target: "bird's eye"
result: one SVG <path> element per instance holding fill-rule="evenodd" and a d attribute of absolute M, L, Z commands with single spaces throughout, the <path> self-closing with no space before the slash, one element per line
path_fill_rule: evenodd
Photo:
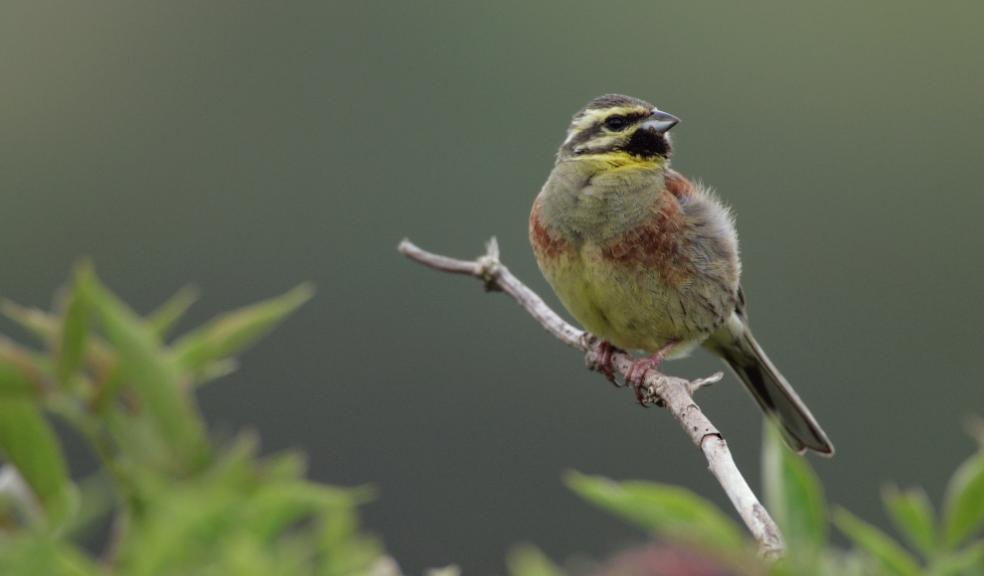
<path fill-rule="evenodd" d="M 623 116 L 613 116 L 606 119 L 604 123 L 606 128 L 613 131 L 620 131 L 624 129 L 628 126 L 629 122 L 627 118 Z"/>

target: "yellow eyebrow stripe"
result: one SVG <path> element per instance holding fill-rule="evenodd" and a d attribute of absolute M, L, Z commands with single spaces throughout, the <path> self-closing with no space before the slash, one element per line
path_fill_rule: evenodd
<path fill-rule="evenodd" d="M 571 130 L 575 132 L 583 130 L 612 115 L 633 115 L 646 114 L 650 111 L 644 107 L 636 106 L 629 106 L 625 107 L 616 107 L 603 109 L 589 110 L 572 125 Z"/>

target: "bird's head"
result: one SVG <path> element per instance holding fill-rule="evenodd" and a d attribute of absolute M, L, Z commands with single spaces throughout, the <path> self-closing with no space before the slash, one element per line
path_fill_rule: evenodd
<path fill-rule="evenodd" d="M 671 145 L 668 131 L 680 121 L 675 116 L 659 110 L 653 105 L 645 101 L 624 95 L 608 94 L 596 98 L 590 102 L 573 117 L 566 139 L 558 151 L 558 161 L 575 160 L 580 158 L 604 161 L 616 166 L 632 164 L 663 165 L 671 155 Z"/>

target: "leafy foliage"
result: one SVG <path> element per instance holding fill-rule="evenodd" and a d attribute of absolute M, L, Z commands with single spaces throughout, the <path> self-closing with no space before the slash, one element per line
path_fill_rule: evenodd
<path fill-rule="evenodd" d="M 507 560 L 507 565 L 511 576 L 563 576 L 562 570 L 557 566 L 544 554 L 538 549 L 530 545 L 525 545 L 514 548 L 510 553 Z"/>
<path fill-rule="evenodd" d="M 774 426 L 766 426 L 764 433 L 763 460 L 764 497 L 766 508 L 772 511 L 775 520 L 785 538 L 787 548 L 794 552 L 794 556 L 806 560 L 812 564 L 827 542 L 827 521 L 825 515 L 825 500 L 819 480 L 805 459 L 789 452 Z"/>
<path fill-rule="evenodd" d="M 695 543 L 701 542 L 727 550 L 735 550 L 743 544 L 742 535 L 736 524 L 716 507 L 684 488 L 640 481 L 617 483 L 606 478 L 589 476 L 571 471 L 566 478 L 568 486 L 585 499 L 633 523 L 657 536 Z"/>
<path fill-rule="evenodd" d="M 963 576 L 984 575 L 984 446 L 966 461 L 953 476 L 946 491 L 943 518 L 936 518 L 928 497 L 922 490 L 887 487 L 882 494 L 886 512 L 908 547 L 866 521 L 841 508 L 828 512 L 820 481 L 805 458 L 790 452 L 771 425 L 766 426 L 763 445 L 764 501 L 786 539 L 786 552 L 779 561 L 768 565 L 754 559 L 755 543 L 715 506 L 682 488 L 639 481 L 621 482 L 569 472 L 566 483 L 584 499 L 658 537 L 682 545 L 729 565 L 725 573 L 783 576 L 824 575 Z M 525 546 L 510 562 L 512 576 L 561 575 L 562 571 L 537 550 Z M 849 549 L 834 548 L 827 539 L 831 523 L 854 545 Z M 694 569 L 671 568 L 669 563 L 660 566 L 665 574 L 692 574 Z M 641 569 L 630 573 L 649 574 Z"/>
<path fill-rule="evenodd" d="M 100 575 L 353 574 L 368 573 L 383 555 L 377 542 L 358 531 L 356 508 L 373 496 L 368 488 L 344 489 L 307 481 L 303 458 L 294 452 L 260 458 L 255 439 L 245 434 L 224 445 L 211 441 L 193 395 L 193 387 L 229 371 L 235 356 L 271 330 L 311 297 L 311 288 L 304 285 L 276 298 L 227 313 L 169 344 L 163 340 L 196 298 L 191 290 L 183 290 L 148 317 L 143 319 L 100 283 L 89 265 L 81 265 L 58 311 L 51 313 L 3 302 L 2 312 L 40 340 L 45 349 L 33 351 L 0 337 L 0 455 L 5 463 L 0 476 L 0 574 Z M 102 471 L 89 479 L 73 481 L 49 418 L 61 418 L 85 440 L 101 461 Z M 97 522 L 111 522 L 110 540 L 104 551 L 95 555 L 84 550 L 75 538 Z"/>
<path fill-rule="evenodd" d="M 921 554 L 926 557 L 934 556 L 938 546 L 937 528 L 932 507 L 928 497 L 922 489 L 903 491 L 894 486 L 888 486 L 884 490 L 882 495 L 886 510 L 889 514 L 898 532 Z"/>
<path fill-rule="evenodd" d="M 260 457 L 256 439 L 245 433 L 224 444 L 212 441 L 194 398 L 194 389 L 235 369 L 235 356 L 263 337 L 311 297 L 311 287 L 303 285 L 279 297 L 226 313 L 170 342 L 165 339 L 196 299 L 195 291 L 185 288 L 147 317 L 140 317 L 99 281 L 88 264 L 82 264 L 55 313 L 0 302 L 0 311 L 40 341 L 41 350 L 29 349 L 0 336 L 0 542 L 0 574 L 61 576 L 154 575 L 399 575 L 399 569 L 375 540 L 358 531 L 357 508 L 374 496 L 370 488 L 335 488 L 306 480 L 304 458 L 296 452 Z M 777 563 L 765 564 L 756 558 L 756 546 L 730 515 L 684 488 L 643 481 L 620 482 L 574 472 L 566 474 L 566 484 L 581 497 L 667 543 L 622 555 L 597 574 L 702 574 L 962 576 L 984 574 L 984 445 L 961 465 L 950 480 L 938 516 L 924 490 L 885 487 L 881 499 L 900 540 L 843 509 L 828 510 L 821 483 L 806 459 L 789 452 L 772 426 L 766 426 L 763 449 L 764 500 L 786 538 L 787 552 Z M 79 480 L 72 479 L 50 418 L 60 419 L 86 442 L 103 465 L 97 475 Z M 506 560 L 510 576 L 562 576 L 566 571 L 533 546 L 515 549 Z M 80 545 L 80 536 L 99 523 L 112 525 L 105 549 L 94 554 Z M 833 546 L 828 539 L 831 524 L 853 545 L 848 549 Z M 453 566 L 430 574 L 458 574 Z"/>
<path fill-rule="evenodd" d="M 947 489 L 945 501 L 943 542 L 948 549 L 952 549 L 965 541 L 967 537 L 979 530 L 984 520 L 984 450 L 963 463 L 952 477 Z"/>

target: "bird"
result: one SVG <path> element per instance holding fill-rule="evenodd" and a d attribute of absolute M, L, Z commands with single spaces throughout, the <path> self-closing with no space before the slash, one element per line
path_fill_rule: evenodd
<path fill-rule="evenodd" d="M 646 371 L 659 369 L 663 360 L 682 357 L 701 346 L 720 357 L 742 381 L 766 415 L 775 421 L 788 445 L 799 454 L 809 450 L 830 457 L 835 449 L 811 412 L 764 352 L 750 330 L 745 296 L 740 283 L 741 265 L 734 215 L 713 190 L 671 169 L 672 144 L 669 132 L 680 120 L 646 101 L 617 93 L 596 97 L 574 115 L 550 173 L 533 204 L 529 220 L 529 237 L 538 266 L 564 307 L 590 333 L 601 341 L 601 359 L 593 366 L 614 382 L 611 355 L 616 351 L 640 351 L 626 377 L 640 402 L 645 403 L 642 386 Z"/>

